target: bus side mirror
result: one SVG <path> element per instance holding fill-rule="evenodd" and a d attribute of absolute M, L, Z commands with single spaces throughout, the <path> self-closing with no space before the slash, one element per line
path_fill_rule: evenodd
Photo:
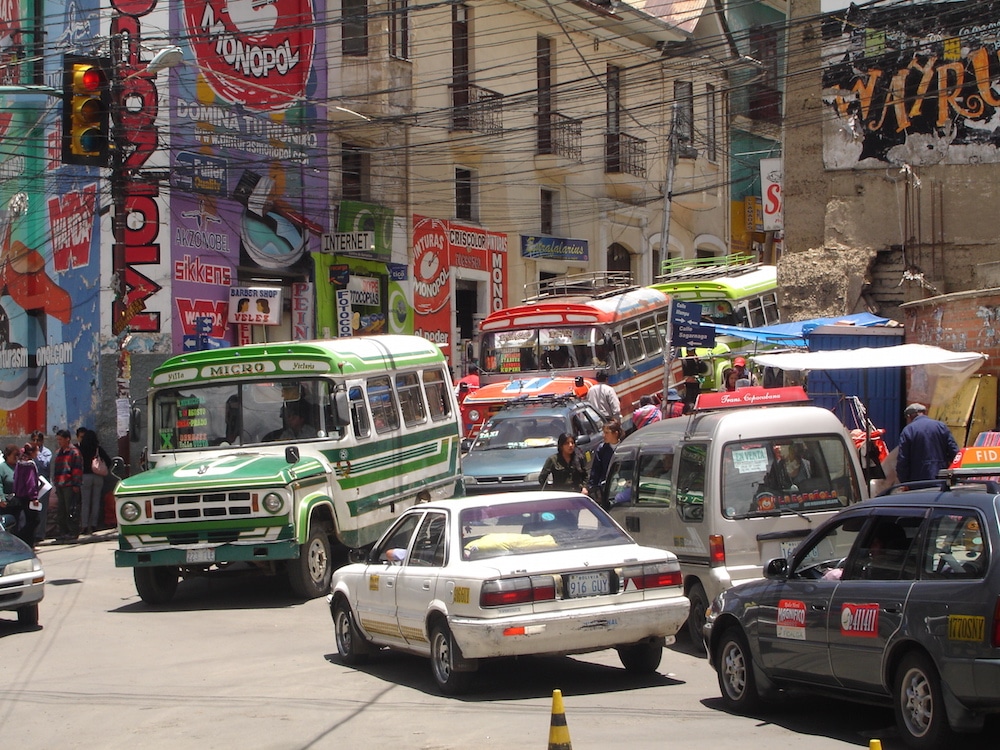
<path fill-rule="evenodd" d="M 285 448 L 285 459 L 288 464 L 296 464 L 300 459 L 300 454 L 297 446 L 292 445 Z"/>
<path fill-rule="evenodd" d="M 335 413 L 336 427 L 345 427 L 351 424 L 350 404 L 347 391 L 337 391 L 334 396 Z"/>
<path fill-rule="evenodd" d="M 141 409 L 136 406 L 132 406 L 130 409 L 129 420 L 129 433 L 131 442 L 139 442 L 140 438 L 141 424 Z"/>

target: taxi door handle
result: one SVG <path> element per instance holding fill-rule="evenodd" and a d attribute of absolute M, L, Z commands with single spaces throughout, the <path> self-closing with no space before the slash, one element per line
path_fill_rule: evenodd
<path fill-rule="evenodd" d="M 429 591 L 431 586 L 430 585 L 430 580 L 424 580 L 422 584 L 422 589 L 425 591 Z"/>
<path fill-rule="evenodd" d="M 385 581 L 386 587 L 387 589 L 394 588 L 394 580 L 390 578 Z"/>
<path fill-rule="evenodd" d="M 829 608 L 824 604 L 813 604 L 809 607 L 814 611 L 825 612 Z"/>
<path fill-rule="evenodd" d="M 900 614 L 902 610 L 902 606 L 898 604 L 883 606 L 883 611 L 889 614 Z"/>

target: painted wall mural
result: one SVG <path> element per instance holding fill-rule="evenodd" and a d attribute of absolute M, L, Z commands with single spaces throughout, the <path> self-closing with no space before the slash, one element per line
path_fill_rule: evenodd
<path fill-rule="evenodd" d="M 44 95 L 19 93 L 0 96 L 0 221 L 0 435 L 21 436 L 38 428 L 50 434 L 55 429 L 91 423 L 97 408 L 97 376 L 100 284 L 99 177 L 97 169 L 62 166 L 60 132 L 55 99 Z M 45 57 L 41 72 L 48 85 L 61 88 L 62 53 L 80 51 L 81 40 L 92 39 L 99 33 L 97 1 L 76 4 L 45 15 L 45 39 L 54 53 Z M 10 87 L 34 83 L 27 47 L 31 31 L 21 25 L 34 16 L 33 3 L 16 0 L 0 0 L 0 82 Z"/>
<path fill-rule="evenodd" d="M 824 124 L 824 160 L 827 168 L 883 167 L 887 164 L 971 164 L 1000 162 L 1000 16 L 1000 4 L 992 2 L 914 3 L 886 8 L 852 6 L 823 18 L 823 95 L 832 115 Z"/>
<path fill-rule="evenodd" d="M 279 0 L 259 4 L 250 0 L 185 0 L 173 4 L 171 27 L 178 39 L 187 39 L 186 63 L 172 74 L 171 175 L 173 290 L 174 306 L 173 347 L 179 352 L 197 336 L 196 324 L 199 318 L 212 319 L 211 346 L 234 344 L 234 329 L 227 324 L 228 288 L 237 279 L 237 267 L 276 271 L 305 271 L 329 226 L 328 173 L 326 166 L 326 134 L 315 124 L 326 117 L 317 102 L 326 101 L 326 71 L 313 65 L 315 50 L 325 44 L 322 0 Z"/>

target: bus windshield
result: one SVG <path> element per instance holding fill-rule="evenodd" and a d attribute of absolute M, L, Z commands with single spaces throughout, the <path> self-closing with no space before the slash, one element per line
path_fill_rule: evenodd
<path fill-rule="evenodd" d="M 603 330 L 595 326 L 559 326 L 555 327 L 536 327 L 485 333 L 482 340 L 481 357 L 482 369 L 487 372 L 506 373 L 547 372 L 560 369 L 592 368 L 608 365 L 608 348 Z"/>
<path fill-rule="evenodd" d="M 160 390 L 154 395 L 151 426 L 154 452 L 197 450 L 276 441 L 291 442 L 321 438 L 337 439 L 342 436 L 329 414 L 330 394 L 328 381 L 318 379 L 304 380 L 194 385 Z"/>

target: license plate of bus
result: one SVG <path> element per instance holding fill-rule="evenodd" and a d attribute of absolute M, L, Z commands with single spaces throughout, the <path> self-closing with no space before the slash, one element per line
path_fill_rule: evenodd
<path fill-rule="evenodd" d="M 215 549 L 210 547 L 208 548 L 198 548 L 186 550 L 186 563 L 210 563 L 215 561 Z"/>
<path fill-rule="evenodd" d="M 567 574 L 566 587 L 567 598 L 575 598 L 604 595 L 610 594 L 610 577 L 607 572 L 594 572 L 590 573 Z"/>

